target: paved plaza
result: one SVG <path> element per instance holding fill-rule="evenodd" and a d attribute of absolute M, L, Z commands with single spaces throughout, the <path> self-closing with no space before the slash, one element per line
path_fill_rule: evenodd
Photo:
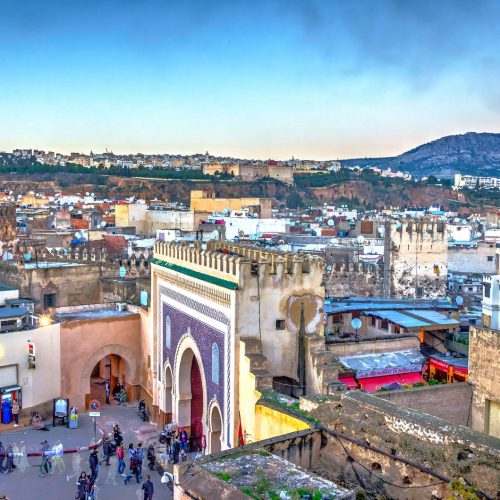
<path fill-rule="evenodd" d="M 89 451 L 64 454 L 64 469 L 56 466 L 52 474 L 42 477 L 39 468 L 42 458 L 38 456 L 28 457 L 29 468 L 23 471 L 20 466 L 10 474 L 0 474 L 0 495 L 6 495 L 9 500 L 26 500 L 35 498 L 57 500 L 74 499 L 76 491 L 76 480 L 81 471 L 89 472 Z M 28 453 L 39 451 L 42 440 L 47 439 L 51 447 L 59 439 L 66 450 L 90 446 L 94 441 L 94 427 L 92 418 L 86 413 L 80 415 L 78 429 L 69 429 L 64 426 L 52 427 L 52 422 L 45 422 L 50 431 L 37 431 L 29 427 L 17 431 L 3 433 L 0 438 L 5 448 L 9 442 L 20 447 L 23 441 Z M 162 459 L 163 450 L 158 441 L 159 431 L 156 425 L 143 423 L 137 413 L 137 405 L 125 406 L 103 404 L 101 416 L 96 419 L 97 439 L 101 437 L 103 432 L 110 433 L 116 422 L 120 426 L 124 440 L 124 447 L 128 448 L 129 443 L 143 442 L 143 446 L 147 448 L 149 442 L 153 442 L 157 450 L 157 461 Z M 112 456 L 109 467 L 102 463 L 96 485 L 96 498 L 109 500 L 120 499 L 143 499 L 142 484 L 137 484 L 134 478 L 125 486 L 122 478 L 118 476 L 116 458 Z M 161 474 L 159 470 L 149 471 L 146 458 L 143 464 L 143 477 L 150 473 L 155 490 L 154 499 L 172 499 L 172 491 L 168 486 L 160 482 Z M 102 459 L 102 448 L 99 448 L 99 458 Z M 128 473 L 129 460 L 126 461 Z"/>

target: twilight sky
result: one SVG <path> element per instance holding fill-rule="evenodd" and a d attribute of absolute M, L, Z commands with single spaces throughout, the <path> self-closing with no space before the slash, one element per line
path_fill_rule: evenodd
<path fill-rule="evenodd" d="M 28 147 L 67 152 L 111 149 L 115 152 L 204 152 L 241 157 L 286 159 L 291 157 L 323 159 L 392 155 L 441 136 L 470 131 L 500 132 L 500 0 L 300 0 L 268 1 L 66 0 L 0 0 L 0 150 Z"/>

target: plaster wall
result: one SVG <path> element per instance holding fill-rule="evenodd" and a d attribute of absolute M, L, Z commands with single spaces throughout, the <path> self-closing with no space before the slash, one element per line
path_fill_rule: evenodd
<path fill-rule="evenodd" d="M 398 338 L 389 338 L 367 339 L 359 342 L 349 341 L 342 341 L 327 343 L 327 349 L 329 351 L 337 356 L 345 356 L 363 354 L 381 353 L 413 349 L 420 349 L 420 342 L 418 336 L 405 337 Z"/>
<path fill-rule="evenodd" d="M 84 320 L 69 321 L 61 324 L 60 348 L 61 356 L 61 392 L 63 397 L 70 398 L 71 404 L 83 409 L 85 404 L 85 397 L 90 391 L 90 375 L 95 365 L 104 357 L 110 354 L 115 354 L 124 358 L 126 365 L 126 383 L 133 387 L 140 383 L 140 368 L 139 364 L 141 357 L 141 319 L 139 313 L 127 316 Z"/>
<path fill-rule="evenodd" d="M 255 407 L 255 420 L 256 424 L 255 431 L 255 440 L 258 441 L 275 437 L 293 432 L 309 429 L 310 425 L 302 420 L 301 420 L 279 410 L 263 405 L 257 404 Z"/>
<path fill-rule="evenodd" d="M 61 396 L 60 335 L 60 324 L 56 323 L 51 325 L 27 331 L 18 331 L 0 334 L 0 366 L 17 365 L 18 375 L 18 385 L 22 386 L 23 402 L 23 408 L 27 410 L 32 407 L 39 405 Z M 35 343 L 36 369 L 28 369 L 27 348 L 28 340 Z"/>
<path fill-rule="evenodd" d="M 491 243 L 486 243 L 480 242 L 477 247 L 473 248 L 465 247 L 450 247 L 448 250 L 448 272 L 459 274 L 496 274 L 497 269 L 495 256 L 496 252 L 495 244 Z"/>

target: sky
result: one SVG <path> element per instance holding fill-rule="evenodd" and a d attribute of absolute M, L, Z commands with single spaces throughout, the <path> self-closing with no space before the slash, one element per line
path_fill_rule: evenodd
<path fill-rule="evenodd" d="M 469 132 L 500 132 L 500 0 L 291 0 L 282 1 L 51 0 L 0 0 L 0 150 L 28 147 L 69 153 L 111 150 L 116 153 L 172 153 L 189 154 L 199 152 L 243 158 L 280 159 L 296 158 L 329 159 L 395 155 L 441 136 Z"/>

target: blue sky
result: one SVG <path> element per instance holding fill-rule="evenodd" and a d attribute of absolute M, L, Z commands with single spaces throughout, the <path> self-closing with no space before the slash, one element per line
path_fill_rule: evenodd
<path fill-rule="evenodd" d="M 68 152 L 111 149 L 115 152 L 204 152 L 241 157 L 286 159 L 292 157 L 324 159 L 392 155 L 441 136 L 470 131 L 500 131 L 500 0 L 444 0 L 256 1 L 64 0 L 0 0 L 0 151 L 24 146 Z"/>

